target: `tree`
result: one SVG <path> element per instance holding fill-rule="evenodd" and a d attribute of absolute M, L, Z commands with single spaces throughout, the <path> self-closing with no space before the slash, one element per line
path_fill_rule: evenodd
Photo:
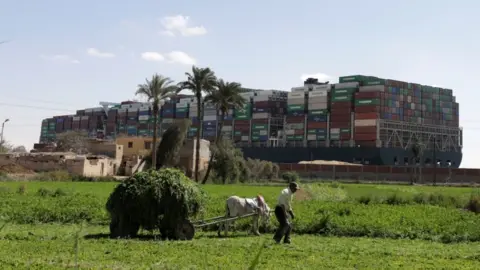
<path fill-rule="evenodd" d="M 169 78 L 155 73 L 149 81 L 147 78 L 144 84 L 139 84 L 137 88 L 136 95 L 141 95 L 147 98 L 148 101 L 152 102 L 154 126 L 152 142 L 152 164 L 156 164 L 157 133 L 158 131 L 158 121 L 159 107 L 162 101 L 164 102 L 178 93 L 179 91 L 178 86 L 172 85 L 173 81 Z"/>
<path fill-rule="evenodd" d="M 195 163 L 195 181 L 198 182 L 199 180 L 200 151 L 200 145 L 202 128 L 202 120 L 203 108 L 202 95 L 204 92 L 208 94 L 215 89 L 217 83 L 217 79 L 214 72 L 209 68 L 201 68 L 192 66 L 192 72 L 190 73 L 186 72 L 187 80 L 179 83 L 179 88 L 182 90 L 189 90 L 193 92 L 196 98 L 198 108 L 197 113 L 197 121 L 199 121 L 199 126 L 196 138 Z"/>
<path fill-rule="evenodd" d="M 11 152 L 16 153 L 27 153 L 26 147 L 22 145 L 18 146 L 13 147 L 13 149 L 11 151 Z"/>
<path fill-rule="evenodd" d="M 0 141 L 0 153 L 7 153 L 11 151 L 12 149 L 12 145 L 11 145 L 7 142 L 4 140 L 2 141 Z"/>
<path fill-rule="evenodd" d="M 88 149 L 89 144 L 88 141 L 89 140 L 87 132 L 81 131 L 66 131 L 57 135 L 57 145 L 56 150 L 66 152 L 73 152 L 77 154 L 86 154 L 89 152 Z"/>
<path fill-rule="evenodd" d="M 217 132 L 214 144 L 216 145 L 222 138 L 222 133 L 221 131 L 223 127 L 225 117 L 229 108 L 238 109 L 243 107 L 247 101 L 247 100 L 240 95 L 241 91 L 241 84 L 236 82 L 226 82 L 220 78 L 217 83 L 216 89 L 215 89 L 205 96 L 205 102 L 211 103 L 215 105 L 217 112 L 218 116 L 220 113 L 220 117 L 219 124 L 217 128 Z M 206 173 L 202 182 L 202 184 L 205 184 L 209 176 L 211 168 L 210 164 L 212 163 L 215 156 L 215 151 L 211 151 L 210 158 Z"/>
<path fill-rule="evenodd" d="M 417 140 L 415 140 L 412 145 L 411 148 L 412 153 L 413 155 L 412 160 L 412 164 L 413 176 L 411 180 L 411 184 L 413 184 L 415 179 L 417 178 L 417 171 L 416 169 L 417 163 L 420 163 L 420 167 L 421 165 L 421 159 L 423 155 L 423 148 L 419 141 Z"/>

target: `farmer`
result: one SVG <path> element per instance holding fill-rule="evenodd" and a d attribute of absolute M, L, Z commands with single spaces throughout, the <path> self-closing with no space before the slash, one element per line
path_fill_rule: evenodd
<path fill-rule="evenodd" d="M 299 188 L 298 183 L 293 182 L 289 184 L 288 188 L 283 189 L 278 199 L 278 203 L 274 210 L 276 218 L 279 222 L 279 226 L 274 236 L 274 240 L 279 244 L 282 239 L 284 235 L 284 243 L 289 245 L 290 241 L 290 235 L 292 228 L 290 223 L 287 217 L 287 212 L 293 220 L 295 218 L 291 205 L 293 195 Z"/>

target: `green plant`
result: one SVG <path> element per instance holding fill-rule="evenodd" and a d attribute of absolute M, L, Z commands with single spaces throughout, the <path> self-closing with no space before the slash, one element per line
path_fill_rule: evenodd
<path fill-rule="evenodd" d="M 285 182 L 289 183 L 294 182 L 298 182 L 300 178 L 298 174 L 297 173 L 293 171 L 288 171 L 290 172 L 285 172 L 282 174 L 282 178 Z"/>
<path fill-rule="evenodd" d="M 151 230 L 159 228 L 163 238 L 176 239 L 175 230 L 177 225 L 190 217 L 200 213 L 204 203 L 206 195 L 199 186 L 191 181 L 178 169 L 167 168 L 159 171 L 151 170 L 144 172 L 137 173 L 127 180 L 117 186 L 111 194 L 106 204 L 106 208 L 111 217 L 110 230 L 112 237 L 132 237 L 136 236 L 140 228 Z"/>
<path fill-rule="evenodd" d="M 466 205 L 465 208 L 467 210 L 477 214 L 480 213 L 480 196 L 478 195 L 472 195 Z"/>

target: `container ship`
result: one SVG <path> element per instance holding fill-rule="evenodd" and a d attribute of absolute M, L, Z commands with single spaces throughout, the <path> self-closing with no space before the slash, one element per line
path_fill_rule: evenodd
<path fill-rule="evenodd" d="M 266 160 L 278 163 L 295 163 L 313 160 L 334 160 L 369 165 L 405 166 L 412 162 L 412 145 L 420 145 L 422 152 L 420 163 L 426 166 L 436 163 L 440 167 L 458 168 L 462 160 L 462 130 L 459 126 L 459 107 L 452 90 L 431 86 L 361 75 L 341 76 L 337 84 L 322 83 L 315 79 L 307 79 L 301 87 L 293 87 L 291 91 L 244 89 L 242 96 L 248 101 L 243 108 L 228 110 L 221 133 L 224 138 L 229 138 L 243 151 L 245 158 Z M 70 130 L 86 130 L 91 137 L 113 140 L 118 136 L 144 136 L 149 137 L 153 135 L 153 118 L 150 104 L 131 101 L 117 103 L 101 102 L 100 107 L 78 110 L 75 115 L 57 116 L 43 120 L 40 139 L 41 143 L 55 141 L 56 134 Z M 162 106 L 159 115 L 160 123 L 158 127 L 160 136 L 170 126 L 180 119 L 191 118 L 192 125 L 186 136 L 193 139 L 200 131 L 203 138 L 211 141 L 215 139 L 220 118 L 212 104 L 204 104 L 203 119 L 197 119 L 198 104 L 193 96 L 180 95 Z M 199 121 L 203 121 L 203 129 L 199 130 Z"/>

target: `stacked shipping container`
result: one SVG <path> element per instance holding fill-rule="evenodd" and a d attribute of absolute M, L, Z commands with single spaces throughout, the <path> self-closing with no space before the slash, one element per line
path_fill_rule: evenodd
<path fill-rule="evenodd" d="M 331 90 L 331 85 L 315 85 L 312 90 L 308 92 L 308 102 L 307 125 L 307 140 L 311 142 L 311 144 L 319 142 L 323 142 L 327 139 L 328 127 L 328 120 L 329 98 L 329 94 Z"/>
<path fill-rule="evenodd" d="M 234 110 L 233 133 L 233 142 L 249 142 L 250 140 L 251 129 L 252 109 L 252 99 L 254 95 L 251 91 L 246 93 L 242 93 L 241 96 L 247 100 L 243 108 Z"/>
<path fill-rule="evenodd" d="M 196 100 L 197 99 L 195 99 L 191 101 L 189 105 L 189 117 L 192 123 L 190 128 L 187 134 L 187 137 L 191 138 L 196 137 L 198 132 L 199 132 L 199 128 L 198 109 L 198 104 Z"/>
<path fill-rule="evenodd" d="M 253 98 L 253 109 L 251 129 L 252 129 L 251 138 L 251 142 L 265 142 L 269 140 L 270 134 L 270 125 L 272 117 L 280 118 L 283 123 L 283 119 L 285 112 L 285 108 L 287 104 L 287 93 L 282 91 L 268 90 L 267 91 L 257 92 Z"/>
<path fill-rule="evenodd" d="M 295 92 L 291 91 L 293 92 L 288 93 L 287 106 L 287 115 L 285 119 L 285 127 L 284 129 L 287 142 L 288 141 L 296 141 L 303 142 L 305 138 L 305 112 L 306 108 L 305 103 L 306 103 L 305 96 L 305 91 L 299 91 Z"/>
<path fill-rule="evenodd" d="M 217 134 L 218 122 L 217 110 L 214 104 L 206 103 L 204 106 L 203 118 L 202 137 L 207 140 L 212 141 L 214 141 Z"/>
<path fill-rule="evenodd" d="M 330 123 L 329 137 L 333 145 L 349 145 L 349 141 L 352 137 L 352 115 L 354 104 L 355 92 L 358 92 L 359 82 L 342 82 L 334 85 L 331 96 Z"/>

